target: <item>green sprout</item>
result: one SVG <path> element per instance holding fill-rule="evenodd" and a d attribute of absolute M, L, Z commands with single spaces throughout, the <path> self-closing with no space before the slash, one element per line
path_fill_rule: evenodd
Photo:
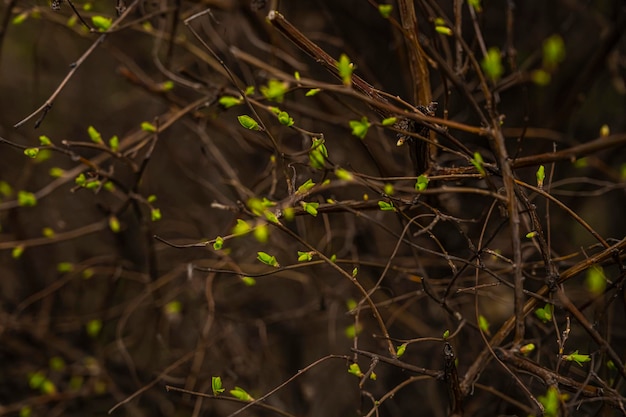
<path fill-rule="evenodd" d="M 96 130 L 93 126 L 89 126 L 87 130 L 89 136 L 92 141 L 93 142 L 97 144 L 103 144 L 103 140 L 101 135 L 98 130 Z"/>
<path fill-rule="evenodd" d="M 307 180 L 307 181 L 300 186 L 298 188 L 296 191 L 297 194 L 305 194 L 315 186 L 315 183 L 310 179 Z"/>
<path fill-rule="evenodd" d="M 478 320 L 478 325 L 479 327 L 485 334 L 490 335 L 490 329 L 489 331 L 490 324 L 487 319 L 483 315 L 479 315 Z"/>
<path fill-rule="evenodd" d="M 240 400 L 244 401 L 249 402 L 254 400 L 254 398 L 243 389 L 237 386 L 234 389 L 229 391 L 232 396 Z"/>
<path fill-rule="evenodd" d="M 213 396 L 217 396 L 224 392 L 225 390 L 222 385 L 221 377 L 217 376 L 213 376 L 212 379 L 212 386 Z"/>
<path fill-rule="evenodd" d="M 289 85 L 287 82 L 271 79 L 266 86 L 261 86 L 260 91 L 263 96 L 270 101 L 280 103 L 284 100 L 284 96 L 289 89 Z"/>
<path fill-rule="evenodd" d="M 221 236 L 217 236 L 213 245 L 214 250 L 220 250 L 223 248 L 224 240 Z"/>
<path fill-rule="evenodd" d="M 319 93 L 322 90 L 319 88 L 314 88 L 309 90 L 305 93 L 306 98 L 307 97 L 310 97 L 315 95 Z"/>
<path fill-rule="evenodd" d="M 415 186 L 416 191 L 422 191 L 426 190 L 427 187 L 429 182 L 429 179 L 426 175 L 422 174 L 417 178 Z"/>
<path fill-rule="evenodd" d="M 340 76 L 344 85 L 350 86 L 352 82 L 352 74 L 355 68 L 354 64 L 350 62 L 350 60 L 346 54 L 341 54 L 341 55 L 337 64 L 337 68 Z"/>
<path fill-rule="evenodd" d="M 407 343 L 403 343 L 396 348 L 396 354 L 395 352 L 396 358 L 399 358 L 404 355 L 405 352 L 407 347 Z"/>
<path fill-rule="evenodd" d="M 290 127 L 291 126 L 295 123 L 293 118 L 289 116 L 288 112 L 282 111 L 277 115 L 279 123 L 286 126 Z"/>
<path fill-rule="evenodd" d="M 602 267 L 598 266 L 593 266 L 587 270 L 585 282 L 587 288 L 590 293 L 595 296 L 598 296 L 604 293 L 607 284 L 607 280 Z"/>
<path fill-rule="evenodd" d="M 113 19 L 102 16 L 92 16 L 91 19 L 94 26 L 98 31 L 103 32 L 107 31 L 111 26 L 112 24 L 112 20 Z"/>
<path fill-rule="evenodd" d="M 18 202 L 18 205 L 24 207 L 32 207 L 36 205 L 37 203 L 37 198 L 34 193 L 29 192 L 25 191 L 19 191 L 18 194 L 17 198 Z"/>
<path fill-rule="evenodd" d="M 336 177 L 341 180 L 348 181 L 353 181 L 354 178 L 352 173 L 342 168 L 337 167 L 334 172 Z"/>
<path fill-rule="evenodd" d="M 563 40 L 561 36 L 556 34 L 547 38 L 543 43 L 543 67 L 549 70 L 556 68 L 565 58 L 565 45 Z"/>
<path fill-rule="evenodd" d="M 491 47 L 487 52 L 482 61 L 481 66 L 486 76 L 494 82 L 494 83 L 498 81 L 503 74 L 504 70 L 502 63 L 501 56 L 499 48 L 495 47 Z"/>
<path fill-rule="evenodd" d="M 313 138 L 311 148 L 309 151 L 309 159 L 311 167 L 318 169 L 323 169 L 325 165 L 325 161 L 328 156 L 328 152 L 323 139 Z"/>
<path fill-rule="evenodd" d="M 364 139 L 366 135 L 371 124 L 369 123 L 368 119 L 364 115 L 360 121 L 354 120 L 349 121 L 349 125 L 352 130 L 351 134 L 361 139 Z"/>
<path fill-rule="evenodd" d="M 389 202 L 381 200 L 382 201 L 378 201 L 378 205 L 381 211 L 396 211 L 395 207 L 394 207 L 392 202 Z"/>
<path fill-rule="evenodd" d="M 252 286 L 256 285 L 256 281 L 254 278 L 247 276 L 243 276 L 240 278 L 244 285 L 251 287 Z"/>
<path fill-rule="evenodd" d="M 474 154 L 474 158 L 470 160 L 472 161 L 471 162 L 477 170 L 483 177 L 485 176 L 484 161 L 481 154 L 479 152 L 475 152 Z"/>
<path fill-rule="evenodd" d="M 384 119 L 381 121 L 382 126 L 392 126 L 397 123 L 397 118 L 395 117 L 389 117 Z"/>
<path fill-rule="evenodd" d="M 550 386 L 547 391 L 545 395 L 538 397 L 539 402 L 543 405 L 544 409 L 543 417 L 555 417 L 559 416 L 559 394 L 558 389 L 554 386 Z"/>
<path fill-rule="evenodd" d="M 300 203 L 304 210 L 309 214 L 315 217 L 317 216 L 318 212 L 319 203 L 315 202 L 307 202 L 301 201 Z"/>
<path fill-rule="evenodd" d="M 23 152 L 26 156 L 33 159 L 36 158 L 39 152 L 39 148 L 35 147 L 31 148 L 26 148 Z"/>
<path fill-rule="evenodd" d="M 393 5 L 387 4 L 379 4 L 378 7 L 379 12 L 382 17 L 388 19 L 390 16 L 393 9 Z"/>
<path fill-rule="evenodd" d="M 140 126 L 142 130 L 151 133 L 156 133 L 157 131 L 157 129 L 155 125 L 149 122 L 145 121 L 143 122 L 142 122 Z"/>
<path fill-rule="evenodd" d="M 542 189 L 545 178 L 545 169 L 544 165 L 541 165 L 538 169 L 536 173 L 536 176 L 538 188 Z"/>
<path fill-rule="evenodd" d="M 308 262 L 312 260 L 314 252 L 309 251 L 307 252 L 298 251 L 298 262 Z"/>
<path fill-rule="evenodd" d="M 226 95 L 219 98 L 218 103 L 223 107 L 227 109 L 243 103 L 243 98 Z"/>
<path fill-rule="evenodd" d="M 238 115 L 238 120 L 241 126 L 247 129 L 252 130 L 261 130 L 261 128 L 258 122 L 251 117 L 247 115 L 240 115 L 239 117 Z"/>
<path fill-rule="evenodd" d="M 258 253 L 257 251 L 257 259 L 263 263 L 270 266 L 277 268 L 280 267 L 280 266 L 275 257 L 266 253 L 266 252 L 259 251 Z"/>
<path fill-rule="evenodd" d="M 241 219 L 237 219 L 236 224 L 233 228 L 232 233 L 234 235 L 238 236 L 243 235 L 249 233 L 252 229 L 250 225 L 245 221 Z"/>
<path fill-rule="evenodd" d="M 535 310 L 535 315 L 544 323 L 546 323 L 552 320 L 554 308 L 552 304 L 546 303 L 544 307 L 543 308 L 539 308 Z"/>

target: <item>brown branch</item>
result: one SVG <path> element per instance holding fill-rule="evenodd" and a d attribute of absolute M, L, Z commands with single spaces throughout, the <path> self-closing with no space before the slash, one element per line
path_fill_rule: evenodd
<path fill-rule="evenodd" d="M 489 361 L 492 349 L 497 347 L 501 344 L 514 328 L 515 322 L 515 317 L 510 317 L 502 326 L 489 342 L 490 347 L 485 347 L 477 357 L 473 364 L 469 367 L 461 383 L 462 392 L 466 395 L 470 392 L 473 383 Z M 590 267 L 614 257 L 616 253 L 626 250 L 626 236 L 624 239 L 596 254 L 574 265 L 563 272 L 558 278 L 557 285 L 562 284 Z M 532 312 L 538 305 L 538 298 L 530 298 L 524 306 L 523 313 L 525 317 Z M 540 296 L 546 296 L 550 291 L 548 286 L 544 285 L 536 292 Z M 620 372 L 625 373 L 624 368 Z"/>

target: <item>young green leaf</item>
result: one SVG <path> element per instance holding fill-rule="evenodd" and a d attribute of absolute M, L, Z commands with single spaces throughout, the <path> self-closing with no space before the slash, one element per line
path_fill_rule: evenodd
<path fill-rule="evenodd" d="M 298 251 L 298 262 L 308 262 L 312 260 L 314 252 L 306 252 Z"/>
<path fill-rule="evenodd" d="M 251 226 L 245 221 L 241 219 L 237 219 L 237 223 L 236 224 L 233 228 L 232 233 L 237 236 L 242 235 L 248 233 L 252 230 Z"/>
<path fill-rule="evenodd" d="M 354 339 L 362 330 L 362 326 L 359 322 L 359 326 L 355 326 L 354 324 L 347 327 L 344 331 L 345 336 L 349 339 Z"/>
<path fill-rule="evenodd" d="M 219 98 L 218 103 L 223 107 L 227 109 L 233 107 L 242 103 L 243 102 L 243 98 L 226 95 Z"/>
<path fill-rule="evenodd" d="M 544 307 L 543 308 L 539 308 L 535 310 L 535 314 L 542 322 L 546 323 L 552 320 L 553 311 L 554 309 L 553 305 L 546 303 Z"/>
<path fill-rule="evenodd" d="M 48 174 L 54 178 L 59 178 L 63 176 L 65 172 L 64 170 L 58 167 L 51 167 Z"/>
<path fill-rule="evenodd" d="M 295 124 L 293 117 L 292 119 L 287 112 L 282 111 L 277 115 L 278 119 L 281 124 L 289 127 Z"/>
<path fill-rule="evenodd" d="M 157 131 L 157 129 L 155 125 L 149 122 L 145 121 L 140 124 L 142 130 L 151 133 L 156 133 Z"/>
<path fill-rule="evenodd" d="M 230 394 L 234 397 L 240 400 L 249 402 L 254 400 L 254 398 L 248 394 L 245 390 L 237 386 L 232 390 L 230 390 Z"/>
<path fill-rule="evenodd" d="M 543 67 L 549 70 L 552 70 L 558 66 L 565 58 L 565 45 L 561 35 L 555 34 L 546 39 L 543 43 Z"/>
<path fill-rule="evenodd" d="M 221 377 L 217 376 L 213 376 L 212 379 L 212 386 L 213 396 L 217 396 L 224 392 L 225 390 L 222 385 Z"/>
<path fill-rule="evenodd" d="M 407 345 L 406 343 L 403 343 L 396 348 L 396 358 L 399 358 L 404 355 L 405 351 L 406 351 Z"/>
<path fill-rule="evenodd" d="M 554 386 L 550 386 L 547 391 L 546 394 L 538 397 L 539 402 L 543 405 L 544 409 L 543 413 L 544 417 L 557 417 L 560 415 L 559 410 L 559 403 L 560 405 L 558 388 Z"/>
<path fill-rule="evenodd" d="M 217 236 L 213 245 L 214 250 L 220 250 L 223 248 L 224 240 L 221 236 Z"/>
<path fill-rule="evenodd" d="M 17 259 L 20 258 L 23 253 L 24 253 L 25 247 L 24 245 L 18 245 L 12 249 L 11 255 L 13 259 Z"/>
<path fill-rule="evenodd" d="M 453 33 L 452 29 L 444 25 L 438 25 L 436 26 L 435 27 L 435 31 L 446 36 L 451 36 L 454 34 Z"/>
<path fill-rule="evenodd" d="M 160 220 L 162 217 L 162 215 L 160 209 L 156 208 L 152 208 L 154 209 L 151 209 L 151 221 L 155 222 Z"/>
<path fill-rule="evenodd" d="M 25 191 L 19 191 L 18 194 L 17 198 L 18 202 L 18 205 L 24 207 L 32 207 L 36 205 L 37 203 L 37 199 L 35 195 L 35 194 Z"/>
<path fill-rule="evenodd" d="M 536 69 L 531 72 L 530 77 L 533 82 L 539 86 L 547 86 L 551 81 L 551 76 L 549 72 L 543 69 Z"/>
<path fill-rule="evenodd" d="M 545 169 L 544 165 L 541 165 L 538 169 L 536 173 L 536 176 L 538 188 L 542 189 L 545 177 Z"/>
<path fill-rule="evenodd" d="M 352 74 L 354 70 L 354 64 L 350 62 L 350 60 L 346 54 L 341 54 L 341 55 L 337 64 L 337 68 L 344 85 L 350 86 L 352 82 L 351 77 L 352 79 Z"/>
<path fill-rule="evenodd" d="M 478 323 L 479 327 L 485 334 L 490 335 L 490 331 L 489 329 L 490 325 L 488 321 L 483 315 L 479 315 L 478 319 Z"/>
<path fill-rule="evenodd" d="M 389 183 L 386 183 L 383 190 L 384 194 L 390 196 L 394 194 L 395 190 L 393 184 Z"/>
<path fill-rule="evenodd" d="M 266 252 L 259 251 L 258 253 L 257 251 L 257 259 L 263 263 L 267 265 L 272 266 L 277 268 L 280 267 L 280 266 L 275 257 L 266 253 Z"/>
<path fill-rule="evenodd" d="M 528 343 L 530 344 L 522 345 L 524 346 L 520 347 L 520 353 L 524 354 L 522 355 L 527 355 L 533 351 L 534 351 L 535 347 L 536 346 L 532 343 Z"/>
<path fill-rule="evenodd" d="M 415 188 L 418 191 L 424 191 L 427 187 L 429 182 L 429 178 L 425 175 L 423 174 L 418 177 L 416 181 Z"/>
<path fill-rule="evenodd" d="M 449 335 L 450 337 L 450 332 L 449 330 L 445 330 L 442 336 L 443 339 L 448 339 Z"/>
<path fill-rule="evenodd" d="M 471 161 L 474 166 L 477 170 L 482 176 L 485 176 L 484 163 L 482 156 L 479 152 L 474 152 L 474 157 Z"/>
<path fill-rule="evenodd" d="M 25 11 L 15 16 L 11 21 L 12 24 L 14 25 L 18 25 L 24 22 L 28 17 L 30 13 L 28 12 L 30 11 Z"/>
<path fill-rule="evenodd" d="M 387 4 L 382 4 L 378 5 L 379 14 L 384 18 L 389 18 L 393 9 L 393 5 Z"/>
<path fill-rule="evenodd" d="M 74 267 L 72 263 L 68 262 L 61 262 L 59 263 L 58 263 L 56 268 L 58 273 L 67 273 L 73 271 Z"/>
<path fill-rule="evenodd" d="M 364 116 L 360 121 L 354 120 L 349 121 L 350 128 L 352 129 L 351 134 L 361 139 L 365 137 L 371 124 L 369 123 L 368 119 Z"/>
<path fill-rule="evenodd" d="M 396 210 L 392 202 L 388 202 L 381 200 L 382 201 L 378 201 L 378 205 L 381 211 L 394 211 Z"/>
<path fill-rule="evenodd" d="M 97 144 L 103 144 L 102 136 L 101 135 L 93 126 L 89 126 L 87 131 L 89 136 L 92 141 L 93 142 Z"/>
<path fill-rule="evenodd" d="M 102 16 L 92 16 L 91 19 L 94 26 L 98 31 L 102 32 L 106 31 L 111 27 L 112 23 L 112 19 Z"/>
<path fill-rule="evenodd" d="M 40 135 L 42 136 L 39 136 L 40 145 L 43 146 L 51 146 L 52 144 L 51 140 L 46 136 L 44 135 Z"/>
<path fill-rule="evenodd" d="M 356 376 L 360 378 L 361 376 L 362 378 L 363 374 L 358 364 L 357 363 L 353 363 L 349 365 L 348 373 L 349 373 Z"/>
<path fill-rule="evenodd" d="M 270 101 L 281 103 L 284 99 L 284 95 L 285 95 L 289 88 L 289 83 L 273 79 L 271 79 L 266 86 L 261 86 L 260 91 L 263 96 Z"/>
<path fill-rule="evenodd" d="M 307 202 L 301 201 L 300 203 L 305 211 L 309 214 L 315 217 L 318 213 L 317 208 L 318 210 L 319 204 L 320 203 L 314 202 Z"/>
<path fill-rule="evenodd" d="M 591 361 L 591 359 L 590 355 L 586 354 L 579 354 L 577 350 L 572 353 L 568 355 L 563 355 L 563 359 L 567 361 L 571 361 L 576 362 L 580 367 L 581 365 L 581 368 L 583 363 Z"/>
<path fill-rule="evenodd" d="M 109 145 L 110 149 L 114 152 L 117 152 L 119 148 L 119 139 L 117 135 L 114 135 L 109 141 Z"/>
<path fill-rule="evenodd" d="M 298 188 L 296 191 L 297 194 L 304 194 L 306 193 L 315 186 L 315 183 L 310 179 L 307 180 L 307 181 L 300 186 Z"/>
<path fill-rule="evenodd" d="M 322 90 L 319 88 L 313 88 L 315 89 L 311 89 L 306 92 L 305 95 L 307 97 L 313 96 L 319 93 Z"/>
<path fill-rule="evenodd" d="M 93 319 L 88 322 L 85 326 L 88 335 L 93 338 L 97 337 L 99 335 L 103 325 L 102 321 L 99 319 Z"/>
<path fill-rule="evenodd" d="M 536 235 L 537 237 L 537 233 L 536 231 L 532 231 L 528 233 L 525 236 L 526 238 L 531 239 L 535 237 Z"/>
<path fill-rule="evenodd" d="M 604 273 L 602 267 L 598 266 L 593 266 L 587 270 L 585 282 L 587 288 L 590 293 L 595 296 L 598 296 L 604 293 L 605 289 L 606 289 L 607 281 Z"/>
<path fill-rule="evenodd" d="M 383 119 L 381 123 L 384 126 L 392 126 L 397 123 L 397 118 L 395 117 L 390 117 Z"/>
<path fill-rule="evenodd" d="M 244 285 L 251 287 L 252 286 L 256 285 L 256 281 L 254 278 L 247 276 L 243 276 L 240 278 Z"/>
<path fill-rule="evenodd" d="M 241 126 L 247 129 L 252 130 L 259 130 L 261 129 L 259 124 L 251 117 L 247 115 L 240 115 L 239 117 L 238 115 L 238 120 Z"/>
<path fill-rule="evenodd" d="M 482 61 L 481 66 L 487 78 L 491 79 L 494 83 L 498 81 L 502 75 L 504 71 L 503 64 L 502 66 L 501 56 L 499 48 L 495 47 L 491 47 L 487 52 Z"/>
<path fill-rule="evenodd" d="M 254 228 L 253 234 L 256 240 L 260 243 L 265 243 L 268 241 L 269 237 L 269 229 L 267 225 L 265 224 L 261 224 Z M 265 211 L 270 213 L 272 213 L 268 210 Z"/>
<path fill-rule="evenodd" d="M 328 156 L 328 152 L 323 139 L 313 138 L 311 148 L 309 152 L 309 156 L 310 166 L 315 169 L 323 169 L 325 165 L 325 161 Z"/>
<path fill-rule="evenodd" d="M 334 172 L 336 177 L 341 180 L 348 181 L 353 181 L 354 178 L 352 173 L 342 168 L 337 167 Z"/>
<path fill-rule="evenodd" d="M 109 226 L 110 230 L 114 233 L 119 233 L 121 229 L 120 223 L 117 217 L 115 216 L 110 216 L 109 219 Z"/>
<path fill-rule="evenodd" d="M 39 148 L 34 147 L 32 148 L 26 148 L 23 152 L 26 156 L 33 159 L 36 158 L 39 152 Z"/>

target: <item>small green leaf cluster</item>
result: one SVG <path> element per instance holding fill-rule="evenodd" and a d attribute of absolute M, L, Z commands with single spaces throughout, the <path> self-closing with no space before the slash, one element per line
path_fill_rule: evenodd
<path fill-rule="evenodd" d="M 325 165 L 326 158 L 328 158 L 328 151 L 324 143 L 324 139 L 313 138 L 311 147 L 309 151 L 309 158 L 310 166 L 315 169 L 324 169 Z"/>
<path fill-rule="evenodd" d="M 269 79 L 268 84 L 260 87 L 260 92 L 267 100 L 272 101 L 279 103 L 283 102 L 284 96 L 287 92 L 289 88 L 289 84 L 287 82 L 274 79 Z"/>
<path fill-rule="evenodd" d="M 546 303 L 544 307 L 536 309 L 534 313 L 542 322 L 546 323 L 552 320 L 553 313 L 554 309 L 554 305 Z"/>
<path fill-rule="evenodd" d="M 500 49 L 496 47 L 490 47 L 481 62 L 481 66 L 485 74 L 492 82 L 496 83 L 500 79 L 504 72 L 504 68 L 502 62 Z"/>
<path fill-rule="evenodd" d="M 258 251 L 260 252 L 257 252 L 257 259 L 263 263 L 270 266 L 277 268 L 281 267 L 280 266 L 275 257 L 275 256 L 270 255 L 267 253 L 262 251 Z"/>
<path fill-rule="evenodd" d="M 371 125 L 367 118 L 368 117 L 363 116 L 360 121 L 354 120 L 349 121 L 349 125 L 352 130 L 351 134 L 361 139 L 364 139 Z"/>
<path fill-rule="evenodd" d="M 341 54 L 341 55 L 337 64 L 338 73 L 341 78 L 344 85 L 350 86 L 352 82 L 352 74 L 355 68 L 354 64 L 350 60 L 346 54 Z"/>

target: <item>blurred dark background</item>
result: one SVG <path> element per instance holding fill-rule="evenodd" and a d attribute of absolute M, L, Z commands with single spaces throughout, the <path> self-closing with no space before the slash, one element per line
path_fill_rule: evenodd
<path fill-rule="evenodd" d="M 63 87 L 44 118 L 40 112 L 18 128 L 13 127 L 47 101 L 79 59 L 101 35 L 84 29 L 66 1 L 57 12 L 44 1 L 6 0 L 1 5 L 0 108 L 0 210 L 0 415 L 101 415 L 142 388 L 139 396 L 114 411 L 112 415 L 153 416 L 227 415 L 241 406 L 232 402 L 205 399 L 165 390 L 165 384 L 211 394 L 211 376 L 221 376 L 227 391 L 239 385 L 257 398 L 326 354 L 349 355 L 355 340 L 345 335 L 355 319 L 346 312 L 361 296 L 351 283 L 323 264 L 256 277 L 256 286 L 246 286 L 240 276 L 269 270 L 255 259 L 259 250 L 273 254 L 284 266 L 297 264 L 297 251 L 308 250 L 285 233 L 274 229 L 265 244 L 249 236 L 229 240 L 221 252 L 201 243 L 230 234 L 238 218 L 251 219 L 244 205 L 252 196 L 276 201 L 290 197 L 286 179 L 323 181 L 328 175 L 308 168 L 308 137 L 278 124 L 267 111 L 259 111 L 283 153 L 277 163 L 269 137 L 242 129 L 236 118 L 249 108 L 225 109 L 216 102 L 223 94 L 238 95 L 222 68 L 182 21 L 209 7 L 212 12 L 189 22 L 245 86 L 263 87 L 281 71 L 321 82 L 340 83 L 270 27 L 265 15 L 275 6 L 290 22 L 334 57 L 345 52 L 356 65 L 356 73 L 386 93 L 411 101 L 412 80 L 402 34 L 367 0 L 255 1 L 243 0 L 139 1 L 122 23 L 93 50 Z M 599 138 L 604 124 L 613 135 L 626 131 L 626 9 L 622 1 L 483 1 L 474 25 L 467 3 L 462 5 L 462 37 L 480 61 L 482 42 L 503 52 L 504 75 L 494 89 L 510 156 L 522 157 L 568 148 Z M 425 293 L 419 277 L 432 277 L 436 293 L 443 294 L 451 274 L 443 258 L 421 253 L 418 264 L 409 247 L 393 252 L 403 225 L 382 211 L 370 210 L 358 215 L 348 211 L 316 217 L 298 215 L 289 228 L 327 256 L 336 254 L 346 272 L 359 265 L 359 280 L 370 289 L 394 254 L 379 301 L 394 338 L 438 337 L 457 322 Z M 409 159 L 392 132 L 373 125 L 364 142 L 350 135 L 348 121 L 377 115 L 360 101 L 329 92 L 310 98 L 293 85 L 283 104 L 301 129 L 323 133 L 332 163 L 375 177 L 413 175 Z M 625 200 L 626 151 L 623 145 L 547 166 L 554 194 L 609 242 L 626 236 Z M 373 400 L 359 393 L 358 379 L 346 372 L 346 358 L 330 358 L 292 382 L 265 403 L 299 416 L 354 416 L 367 413 Z M 449 254 L 469 259 L 467 238 L 476 239 L 490 203 L 475 194 L 427 200 L 448 214 L 469 220 L 458 227 L 444 222 L 432 230 Z M 531 194 L 549 232 L 554 257 L 576 254 L 564 268 L 594 251 L 597 240 L 564 213 Z M 446 385 L 431 379 L 409 385 L 380 407 L 380 415 L 448 415 Z M 434 67 L 430 68 L 433 99 L 439 103 L 437 116 L 480 127 L 465 97 Z M 434 17 L 454 17 L 453 1 L 415 1 L 419 28 L 444 58 L 454 57 L 454 41 L 435 32 Z M 467 401 L 467 415 L 527 415 L 514 405 L 482 391 Z M 532 72 L 542 68 L 543 42 L 555 34 L 563 40 L 565 55 L 544 86 L 532 81 Z M 511 315 L 511 290 L 496 288 L 479 302 L 495 328 Z M 441 343 L 412 344 L 405 361 L 431 369 L 442 369 Z M 403 370 L 378 365 L 378 382 L 366 382 L 372 398 L 379 398 L 408 376 Z M 335 187 L 314 197 L 316 201 L 379 198 L 371 187 L 355 185 Z M 371 314 L 361 313 L 359 349 L 385 351 Z M 484 345 L 474 328 L 455 342 L 463 371 Z M 75 184 L 75 176 L 94 171 L 84 160 L 97 161 L 100 179 L 114 182 L 115 191 L 84 189 Z M 73 5 L 90 25 L 92 16 L 117 17 L 115 3 L 74 1 Z M 98 130 L 106 142 L 116 134 L 126 155 L 117 157 L 90 145 L 88 126 Z M 486 138 L 459 130 L 451 132 L 460 142 L 493 162 Z M 466 293 L 451 296 L 454 307 L 475 321 L 473 296 Z M 37 147 L 43 134 L 59 148 L 30 160 L 22 147 Z M 466 70 L 461 77 L 480 106 L 485 104 L 475 73 Z M 442 151 L 436 158 L 441 167 L 469 165 L 457 156 Z M 553 349 L 553 336 L 541 325 L 529 333 Z M 493 383 L 494 388 L 524 402 L 511 381 Z M 623 324 L 623 296 L 613 306 L 611 327 Z M 36 193 L 37 205 L 30 207 L 18 204 L 19 191 Z M 516 171 L 519 178 L 534 185 L 536 166 Z M 493 239 L 493 249 L 509 250 L 506 230 Z M 155 137 L 141 128 L 142 121 L 166 127 Z M 582 332 L 576 332 L 582 351 L 595 349 Z M 434 252 L 441 249 L 426 236 L 414 240 Z M 473 286 L 473 270 L 462 276 L 456 286 Z M 539 259 L 534 245 L 527 244 L 528 262 Z M 247 415 L 274 415 L 272 411 L 252 407 Z M 570 290 L 583 292 L 582 276 Z M 52 168 L 66 170 L 60 178 L 50 175 Z M 150 218 L 157 207 L 163 217 L 157 222 Z M 119 221 L 120 231 L 112 231 L 111 218 Z M 255 65 L 244 53 L 262 62 Z M 624 342 L 623 330 L 614 337 Z"/>

